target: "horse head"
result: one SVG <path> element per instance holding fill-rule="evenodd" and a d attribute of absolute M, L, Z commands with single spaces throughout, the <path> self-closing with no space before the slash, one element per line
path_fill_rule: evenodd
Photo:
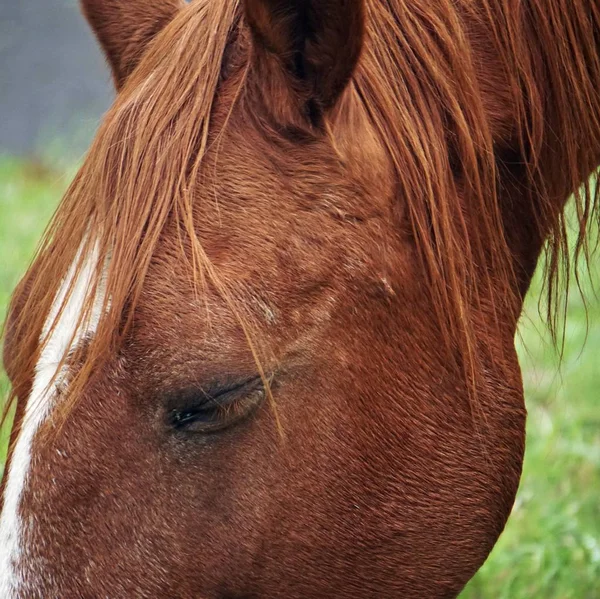
<path fill-rule="evenodd" d="M 4 597 L 193 597 L 198 598 L 455 597 L 484 561 L 504 527 L 516 493 L 523 459 L 525 411 L 514 337 L 523 299 L 546 240 L 557 256 L 563 246 L 564 201 L 588 176 L 600 159 L 600 61 L 597 50 L 599 9 L 564 9 L 562 0 L 524 2 L 425 0 L 198 0 L 188 5 L 175 0 L 82 0 L 83 9 L 111 65 L 118 94 L 54 219 L 37 258 L 14 294 L 6 329 L 5 362 L 17 404 L 0 519 L 0 594 Z M 583 226 L 595 202 L 590 187 L 577 197 Z"/>

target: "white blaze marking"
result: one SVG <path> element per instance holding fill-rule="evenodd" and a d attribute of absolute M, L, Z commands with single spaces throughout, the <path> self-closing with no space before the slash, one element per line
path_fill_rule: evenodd
<path fill-rule="evenodd" d="M 35 435 L 55 405 L 57 387 L 66 380 L 67 371 L 57 372 L 58 366 L 67 353 L 76 347 L 83 337 L 94 333 L 98 324 L 104 299 L 103 290 L 99 288 L 90 319 L 76 330 L 92 282 L 98 259 L 98 252 L 97 247 L 87 256 L 54 330 L 41 352 L 36 368 L 31 394 L 26 405 L 21 429 L 12 455 L 4 492 L 4 503 L 0 521 L 0 599 L 17 598 L 21 580 L 19 569 L 23 551 L 23 536 L 24 528 L 19 511 L 22 497 L 28 482 L 32 459 L 31 450 Z M 81 258 L 78 254 L 58 292 L 46 321 L 41 339 L 45 339 L 60 311 L 76 273 L 76 267 Z"/>

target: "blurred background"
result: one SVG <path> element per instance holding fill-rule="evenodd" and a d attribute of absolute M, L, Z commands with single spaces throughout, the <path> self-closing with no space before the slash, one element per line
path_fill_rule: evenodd
<path fill-rule="evenodd" d="M 61 159 L 77 157 L 86 147 L 102 113 L 110 104 L 112 97 L 110 74 L 90 32 L 80 14 L 76 0 L 0 0 L 0 111 L 2 122 L 0 128 L 0 150 L 14 155 L 29 156 L 38 154 L 49 158 L 56 152 L 62 152 Z"/>
<path fill-rule="evenodd" d="M 593 294 L 593 281 L 585 278 L 583 284 L 588 302 L 587 309 L 575 285 L 570 292 L 562 366 L 537 310 L 542 288 L 538 277 L 528 298 L 517 341 L 522 365 L 529 414 L 527 451 L 523 480 L 510 522 L 489 560 L 460 599 L 600 599 L 600 300 Z M 76 0 L 0 0 L 0 321 L 3 317 L 13 288 L 26 269 L 44 229 L 113 96 L 109 71 L 78 9 Z M 0 436 L 0 474 L 8 435 L 7 426 Z M 592 278 L 600 284 L 600 262 L 596 256 L 591 266 Z M 0 393 L 5 396 L 9 384 L 0 368 Z"/>

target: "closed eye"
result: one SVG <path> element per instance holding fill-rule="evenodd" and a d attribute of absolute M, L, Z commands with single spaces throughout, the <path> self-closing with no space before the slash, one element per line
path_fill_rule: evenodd
<path fill-rule="evenodd" d="M 168 426 L 177 431 L 187 433 L 211 433 L 221 431 L 238 423 L 250 415 L 262 402 L 266 394 L 264 382 L 260 376 L 247 379 L 227 384 L 214 384 L 207 388 L 194 388 L 182 390 L 174 395 L 169 402 L 173 406 L 168 410 L 167 417 Z"/>

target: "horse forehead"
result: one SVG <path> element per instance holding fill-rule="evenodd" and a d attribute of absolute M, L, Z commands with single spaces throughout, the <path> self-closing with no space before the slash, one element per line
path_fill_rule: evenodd
<path fill-rule="evenodd" d="M 380 286 L 382 281 L 393 281 L 400 267 L 398 259 L 390 260 L 391 252 L 381 251 L 387 243 L 380 235 L 382 230 L 357 232 L 355 225 L 351 223 L 346 231 L 339 223 L 331 224 L 329 218 L 297 223 L 303 229 L 297 232 L 293 226 L 268 238 L 254 232 L 218 232 L 201 238 L 211 269 L 210 273 L 200 267 L 194 278 L 189 258 L 183 255 L 174 235 L 169 240 L 171 250 L 160 249 L 161 259 L 154 262 L 148 272 L 136 310 L 139 316 L 138 327 L 160 330 L 165 325 L 180 323 L 188 330 L 200 329 L 208 314 L 217 323 L 225 324 L 231 320 L 231 306 L 222 293 L 225 288 L 238 308 L 273 323 L 278 310 L 308 310 L 318 303 L 329 303 L 343 293 L 349 303 L 355 295 L 351 291 Z"/>

